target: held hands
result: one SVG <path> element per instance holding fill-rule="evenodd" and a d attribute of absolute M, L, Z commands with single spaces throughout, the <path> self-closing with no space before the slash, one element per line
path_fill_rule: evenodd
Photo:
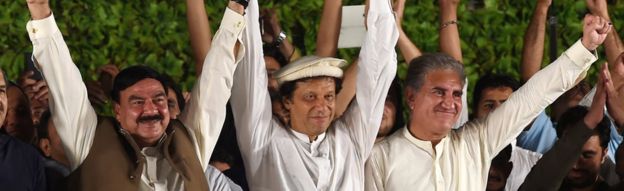
<path fill-rule="evenodd" d="M 266 9 L 261 11 L 261 16 L 263 27 L 262 25 L 263 29 L 262 39 L 264 43 L 273 43 L 277 38 L 282 30 L 280 26 L 280 23 L 276 13 L 275 14 L 275 10 L 271 9 Z"/>
<path fill-rule="evenodd" d="M 590 129 L 594 129 L 600 122 L 604 116 L 604 111 L 603 109 L 607 101 L 607 93 L 605 87 L 610 80 L 608 76 L 609 71 L 608 70 L 608 66 L 605 62 L 602 66 L 599 77 L 596 87 L 596 92 L 593 98 L 592 103 L 587 114 L 584 118 L 584 122 Z"/>
<path fill-rule="evenodd" d="M 607 105 L 608 111 L 611 116 L 618 127 L 621 128 L 624 126 L 624 64 L 624 52 L 618 58 L 616 62 L 613 66 L 613 72 L 608 74 L 608 70 L 606 74 L 607 79 L 605 85 L 607 97 Z"/>
<path fill-rule="evenodd" d="M 38 20 L 43 19 L 51 15 L 51 10 L 49 6 L 49 1 L 47 0 L 26 0 L 31 16 L 33 20 Z"/>
<path fill-rule="evenodd" d="M 583 36 L 581 40 L 582 44 L 589 50 L 593 51 L 600 45 L 603 43 L 612 27 L 612 24 L 605 19 L 601 17 L 593 15 L 587 14 L 584 19 L 583 24 Z"/>

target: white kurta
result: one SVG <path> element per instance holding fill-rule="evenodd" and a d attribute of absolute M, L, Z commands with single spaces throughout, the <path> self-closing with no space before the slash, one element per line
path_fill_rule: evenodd
<path fill-rule="evenodd" d="M 419 140 L 412 136 L 406 128 L 377 144 L 374 148 L 366 167 L 366 190 L 469 190 L 480 191 L 485 189 L 489 169 L 492 158 L 506 146 L 511 143 L 526 126 L 545 108 L 566 91 L 573 87 L 578 81 L 584 77 L 587 70 L 597 58 L 583 46 L 579 40 L 560 57 L 554 62 L 537 73 L 523 86 L 511 95 L 508 100 L 482 120 L 474 120 L 467 123 L 458 130 L 453 130 L 433 148 L 431 142 Z"/>
<path fill-rule="evenodd" d="M 510 162 L 512 162 L 513 166 L 512 170 L 507 180 L 505 187 L 505 191 L 517 191 L 520 186 L 524 181 L 526 177 L 533 167 L 541 157 L 542 155 L 539 153 L 524 149 L 515 145 L 515 143 L 511 143 L 513 144 Z"/>
<path fill-rule="evenodd" d="M 92 145 L 97 123 L 97 114 L 89 102 L 86 88 L 78 69 L 73 63 L 69 50 L 57 25 L 53 15 L 47 18 L 28 22 L 27 27 L 28 33 L 33 44 L 33 51 L 50 91 L 50 107 L 53 121 L 60 137 L 72 170 L 76 170 L 84 161 L 88 155 Z M 189 131 L 192 137 L 198 157 L 205 170 L 221 130 L 225 117 L 225 106 L 230 95 L 233 73 L 244 52 L 242 50 L 236 60 L 233 51 L 235 43 L 239 41 L 245 22 L 243 16 L 231 10 L 226 9 L 219 31 L 215 35 L 212 46 L 203 65 L 203 72 L 192 91 L 191 100 L 187 108 L 181 115 L 181 120 Z M 145 148 L 141 151 L 146 157 L 146 166 L 142 173 L 140 190 L 183 190 L 183 178 L 171 168 L 170 164 L 164 160 L 163 155 L 154 148 Z"/>
<path fill-rule="evenodd" d="M 250 25 L 243 36 L 243 41 L 248 45 L 247 54 L 235 73 L 235 83 L 232 90 L 232 108 L 236 124 L 238 141 L 245 164 L 247 179 L 252 190 L 294 190 L 299 191 L 314 190 L 347 191 L 364 189 L 364 164 L 373 146 L 383 112 L 383 108 L 387 92 L 396 72 L 396 53 L 394 48 L 398 38 L 398 34 L 391 8 L 387 1 L 371 1 L 368 17 L 368 32 L 361 51 L 356 84 L 356 98 L 341 118 L 332 123 L 328 130 L 313 143 L 299 138 L 296 133 L 273 119 L 270 100 L 267 88 L 267 75 L 263 59 L 261 38 L 258 22 L 258 8 L 257 1 L 251 0 L 245 17 Z"/>

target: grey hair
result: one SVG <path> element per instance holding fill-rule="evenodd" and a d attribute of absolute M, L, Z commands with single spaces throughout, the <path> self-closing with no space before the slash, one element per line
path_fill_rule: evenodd
<path fill-rule="evenodd" d="M 466 76 L 464 72 L 464 68 L 462 64 L 458 61 L 452 57 L 446 54 L 442 53 L 428 53 L 414 59 L 410 62 L 407 73 L 406 81 L 406 85 L 412 88 L 418 92 L 423 85 L 425 80 L 426 75 L 430 72 L 434 70 L 438 70 L 449 69 L 455 71 L 462 81 L 462 87 L 465 83 Z"/>

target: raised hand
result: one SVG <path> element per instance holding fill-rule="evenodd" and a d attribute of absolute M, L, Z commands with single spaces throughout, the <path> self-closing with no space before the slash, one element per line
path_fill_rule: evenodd
<path fill-rule="evenodd" d="M 19 86 L 23 89 L 29 100 L 36 100 L 38 101 L 47 102 L 48 96 L 48 88 L 46 82 L 43 80 L 36 80 L 31 77 L 34 75 L 34 71 L 28 71 L 24 73 L 22 73 L 24 74 L 19 76 L 18 82 Z"/>
<path fill-rule="evenodd" d="M 618 58 L 616 63 L 613 64 L 613 73 L 607 73 L 607 79 L 605 85 L 607 96 L 607 105 L 608 111 L 610 115 L 614 120 L 618 127 L 619 128 L 624 128 L 624 66 L 624 52 Z"/>
<path fill-rule="evenodd" d="M 395 0 L 393 4 L 393 9 L 395 12 L 397 26 L 401 31 L 402 29 L 402 21 L 404 13 L 405 4 L 406 0 Z"/>
<path fill-rule="evenodd" d="M 98 70 L 99 76 L 98 81 L 100 85 L 99 85 L 104 92 L 105 94 L 103 95 L 108 95 L 112 90 L 114 79 L 120 71 L 118 67 L 116 65 L 112 64 L 108 64 L 101 66 Z"/>
<path fill-rule="evenodd" d="M 586 3 L 588 8 L 592 14 L 600 16 L 608 20 L 609 16 L 608 15 L 607 3 L 606 0 L 586 0 Z"/>
<path fill-rule="evenodd" d="M 581 40 L 583 45 L 589 50 L 594 50 L 604 42 L 612 26 L 612 24 L 605 19 L 601 17 L 593 15 L 587 14 L 584 19 L 583 24 L 583 36 Z"/>
<path fill-rule="evenodd" d="M 43 19 L 51 15 L 51 10 L 49 6 L 49 1 L 47 0 L 26 0 L 32 19 L 35 20 Z"/>
<path fill-rule="evenodd" d="M 282 31 L 279 20 L 277 16 L 277 15 L 273 9 L 264 9 L 266 10 L 262 10 L 261 14 L 262 14 L 261 18 L 263 21 L 263 30 L 262 39 L 264 43 L 273 43 L 278 36 L 281 31 Z"/>
<path fill-rule="evenodd" d="M 552 4 L 552 0 L 538 0 L 538 5 L 549 6 Z"/>
<path fill-rule="evenodd" d="M 599 122 L 603 119 L 604 115 L 604 111 L 603 109 L 606 103 L 607 98 L 607 94 L 605 88 L 606 84 L 610 81 L 608 76 L 609 74 L 608 67 L 608 63 L 603 64 L 600 72 L 598 81 L 596 87 L 596 92 L 593 98 L 593 100 L 588 112 L 584 119 L 585 124 L 591 129 L 595 128 Z"/>

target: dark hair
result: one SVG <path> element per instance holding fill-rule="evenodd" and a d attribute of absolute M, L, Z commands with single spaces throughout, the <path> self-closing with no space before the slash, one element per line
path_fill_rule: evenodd
<path fill-rule="evenodd" d="M 507 75 L 493 74 L 489 73 L 479 78 L 476 84 L 473 93 L 472 107 L 476 110 L 478 107 L 478 103 L 482 96 L 483 90 L 489 88 L 493 88 L 508 87 L 515 91 L 519 88 L 520 83 L 513 78 Z"/>
<path fill-rule="evenodd" d="M 500 163 L 505 162 L 509 162 L 511 158 L 512 148 L 512 144 L 508 145 L 495 156 L 492 160 L 493 163 L 499 162 Z"/>
<path fill-rule="evenodd" d="M 404 122 L 402 104 L 403 106 L 402 95 L 402 91 L 400 83 L 400 80 L 397 76 L 392 82 L 391 86 L 390 86 L 386 100 L 388 100 L 394 103 L 395 105 L 396 110 L 395 115 L 395 121 L 394 125 L 388 134 L 388 135 L 392 134 L 396 131 L 401 128 L 405 125 Z"/>
<path fill-rule="evenodd" d="M 177 84 L 170 76 L 166 74 L 162 74 L 163 83 L 166 88 L 171 88 L 174 92 L 176 96 L 178 106 L 181 112 L 184 110 L 185 106 L 185 100 L 181 90 Z"/>
<path fill-rule="evenodd" d="M 116 103 L 120 103 L 120 92 L 135 84 L 144 79 L 151 78 L 156 80 L 160 82 L 166 94 L 169 90 L 166 87 L 161 74 L 149 67 L 145 66 L 132 66 L 123 70 L 116 76 L 114 80 L 113 85 L 111 92 L 111 97 Z"/>
<path fill-rule="evenodd" d="M 51 114 L 49 110 L 45 110 L 47 111 L 43 112 L 42 116 L 41 116 L 39 124 L 36 125 L 38 139 L 47 138 L 49 138 L 49 135 L 48 124 L 51 118 Z"/>
<path fill-rule="evenodd" d="M 584 106 L 576 106 L 569 109 L 563 113 L 557 123 L 556 130 L 558 139 L 564 134 L 567 129 L 579 123 L 583 123 L 583 119 L 588 112 L 588 108 Z M 599 123 L 594 129 L 593 132 L 599 136 L 600 141 L 600 145 L 603 149 L 607 147 L 610 140 L 610 127 L 611 123 L 606 114 Z"/>
<path fill-rule="evenodd" d="M 292 98 L 292 95 L 296 88 L 296 86 L 297 82 L 301 82 L 314 79 L 324 78 L 326 77 L 333 78 L 335 83 L 335 92 L 337 95 L 340 91 L 342 87 L 342 79 L 334 77 L 326 76 L 317 76 L 313 77 L 308 77 L 286 82 L 282 84 L 279 88 L 279 92 L 282 99 L 288 99 Z"/>
<path fill-rule="evenodd" d="M 275 59 L 279 64 L 282 67 L 288 64 L 289 62 L 289 58 L 286 58 L 278 48 L 271 44 L 265 44 L 263 47 L 263 52 L 264 56 L 271 57 Z"/>
<path fill-rule="evenodd" d="M 221 162 L 226 163 L 231 166 L 233 166 L 235 165 L 234 158 L 232 155 L 225 150 L 221 148 L 216 148 L 211 156 L 211 157 L 209 160 L 209 162 Z"/>
<path fill-rule="evenodd" d="M 462 85 L 465 84 L 465 78 L 466 78 L 463 65 L 452 57 L 446 54 L 442 53 L 428 53 L 423 55 L 412 60 L 409 65 L 407 73 L 406 81 L 406 85 L 414 89 L 418 92 L 424 83 L 426 75 L 430 72 L 434 70 L 449 69 L 455 71 L 462 81 Z"/>

